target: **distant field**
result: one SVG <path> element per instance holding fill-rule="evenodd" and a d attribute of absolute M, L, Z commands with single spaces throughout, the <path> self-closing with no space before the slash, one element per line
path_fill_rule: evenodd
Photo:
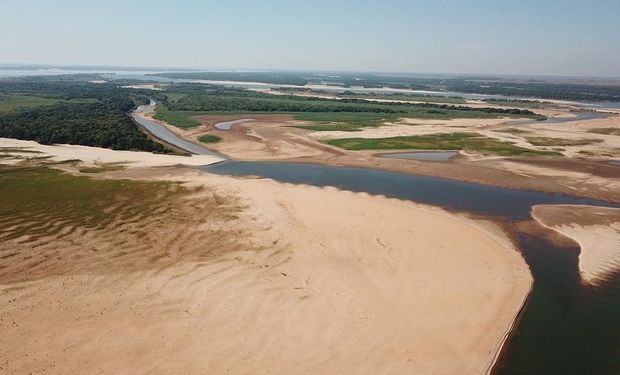
<path fill-rule="evenodd" d="M 481 136 L 475 133 L 451 133 L 449 134 L 437 134 L 418 136 L 405 136 L 373 139 L 361 138 L 349 138 L 328 140 L 326 143 L 349 150 L 406 150 L 410 149 L 429 150 L 461 150 L 486 154 L 491 154 L 505 156 L 532 155 L 530 156 L 549 155 L 561 155 L 555 152 L 539 151 L 516 146 L 511 143 Z"/>
<path fill-rule="evenodd" d="M 155 119 L 163 121 L 180 128 L 191 128 L 199 126 L 200 122 L 196 121 L 190 117 L 203 114 L 207 114 L 205 112 L 187 111 L 169 111 L 164 109 L 160 109 L 158 105 L 157 112 L 154 117 Z"/>
<path fill-rule="evenodd" d="M 358 112 L 352 113 L 342 112 L 314 113 L 314 112 L 295 114 L 294 118 L 297 120 L 312 122 L 312 124 L 295 126 L 297 128 L 318 131 L 356 131 L 360 130 L 364 127 L 369 127 L 378 126 L 387 121 L 396 121 L 403 117 L 403 114 L 386 114 Z"/>
<path fill-rule="evenodd" d="M 60 103 L 92 103 L 98 101 L 95 99 L 81 99 L 65 100 L 53 98 L 47 98 L 28 95 L 14 95 L 12 96 L 0 97 L 0 112 L 5 112 L 27 108 L 34 108 L 46 106 L 51 106 Z"/>

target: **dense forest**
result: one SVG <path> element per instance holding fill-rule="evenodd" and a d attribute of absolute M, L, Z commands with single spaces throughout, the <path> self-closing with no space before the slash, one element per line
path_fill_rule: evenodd
<path fill-rule="evenodd" d="M 21 108 L 10 111 L 0 112 L 0 137 L 4 137 L 35 141 L 45 144 L 62 143 L 102 147 L 123 150 L 137 150 L 157 152 L 166 152 L 165 147 L 153 141 L 141 132 L 127 113 L 147 100 L 142 92 L 122 89 L 110 84 L 96 84 L 83 81 L 63 78 L 55 79 L 51 77 L 39 78 L 26 78 L 0 80 L 0 99 L 9 97 L 26 95 L 66 100 L 79 99 L 93 99 L 95 102 L 80 102 L 62 101 L 53 105 L 30 108 Z"/>
<path fill-rule="evenodd" d="M 302 86 L 308 84 L 329 84 L 343 87 L 362 86 L 370 88 L 387 87 L 399 89 L 426 90 L 512 96 L 534 98 L 591 101 L 620 101 L 620 83 L 597 83 L 586 81 L 578 83 L 547 80 L 540 80 L 494 77 L 449 77 L 368 73 L 344 73 L 324 74 L 304 72 L 195 72 L 186 73 L 159 73 L 154 75 L 171 78 L 240 81 L 270 83 L 276 85 L 286 84 Z"/>

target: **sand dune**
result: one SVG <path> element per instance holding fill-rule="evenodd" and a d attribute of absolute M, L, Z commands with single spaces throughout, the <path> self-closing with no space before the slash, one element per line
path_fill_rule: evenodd
<path fill-rule="evenodd" d="M 579 243 L 581 250 L 579 257 L 579 268 L 583 281 L 589 284 L 598 284 L 612 273 L 620 270 L 620 209 L 589 206 L 561 205 L 540 205 L 533 208 L 532 216 L 542 224 L 555 230 Z"/>

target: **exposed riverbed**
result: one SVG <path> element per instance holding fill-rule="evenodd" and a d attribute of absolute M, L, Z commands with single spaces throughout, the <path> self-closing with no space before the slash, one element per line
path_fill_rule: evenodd
<path fill-rule="evenodd" d="M 540 204 L 583 204 L 616 207 L 620 205 L 592 199 L 494 187 L 438 178 L 360 168 L 338 168 L 319 165 L 230 161 L 204 168 L 212 173 L 242 176 L 256 176 L 289 183 L 336 187 L 347 190 L 379 194 L 447 208 L 452 210 L 493 217 L 503 220 L 512 230 L 518 245 L 532 272 L 535 282 L 529 301 L 495 369 L 499 374 L 548 373 L 580 374 L 587 373 L 606 373 L 607 369 L 620 370 L 620 364 L 614 361 L 616 351 L 620 344 L 620 321 L 616 318 L 620 313 L 620 274 L 615 274 L 595 288 L 581 283 L 578 267 L 579 248 L 560 247 L 543 237 L 522 231 L 512 224 L 529 219 L 532 206 Z M 136 121 L 147 128 L 164 128 L 165 141 L 178 146 L 187 146 L 179 137 L 157 122 L 137 116 Z M 191 149 L 196 146 L 209 151 L 205 148 L 189 142 Z"/>

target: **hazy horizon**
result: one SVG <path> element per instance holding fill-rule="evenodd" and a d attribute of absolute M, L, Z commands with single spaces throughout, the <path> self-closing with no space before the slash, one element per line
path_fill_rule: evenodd
<path fill-rule="evenodd" d="M 620 28 L 616 26 L 616 14 L 620 14 L 620 2 L 603 0 L 593 3 L 577 0 L 564 1 L 560 7 L 557 2 L 528 0 L 517 2 L 481 0 L 467 3 L 452 1 L 429 4 L 425 2 L 396 0 L 386 2 L 345 0 L 336 4 L 322 0 L 311 4 L 273 0 L 256 3 L 237 0 L 223 3 L 209 1 L 198 4 L 185 0 L 174 3 L 155 0 L 144 6 L 113 0 L 105 3 L 89 0 L 75 4 L 69 0 L 34 4 L 14 0 L 0 2 L 0 12 L 7 16 L 0 25 L 0 64 L 88 66 L 161 69 L 306 71 L 457 75 L 536 76 L 595 78 L 620 78 Z"/>

